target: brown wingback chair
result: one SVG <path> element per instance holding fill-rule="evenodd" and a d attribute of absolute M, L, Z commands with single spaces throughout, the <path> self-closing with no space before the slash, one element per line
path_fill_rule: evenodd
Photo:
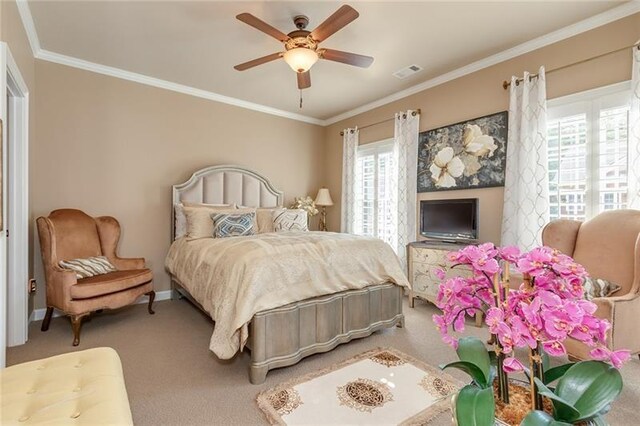
<path fill-rule="evenodd" d="M 640 210 L 616 210 L 605 212 L 586 222 L 570 220 L 558 220 L 550 222 L 543 230 L 542 238 L 544 245 L 555 248 L 572 257 L 585 267 L 591 277 L 608 280 L 622 287 L 610 297 L 592 299 L 597 306 L 596 316 L 609 320 L 612 326 L 608 336 L 608 345 L 611 350 L 629 349 L 633 355 L 640 353 L 640 277 Z M 569 357 L 580 359 L 588 359 L 589 347 L 575 340 L 569 338 L 565 343 Z"/>
<path fill-rule="evenodd" d="M 155 295 L 152 282 L 153 278 L 152 272 L 146 268 L 144 258 L 121 258 L 115 253 L 120 236 L 120 225 L 114 217 L 92 217 L 79 210 L 71 209 L 54 210 L 48 217 L 38 217 L 37 223 L 46 280 L 46 298 L 47 308 L 41 331 L 48 331 L 54 307 L 70 317 L 74 336 L 73 345 L 78 346 L 82 319 L 92 312 L 104 309 L 115 309 L 132 303 L 141 296 L 149 295 L 148 312 L 153 315 L 152 305 Z M 58 266 L 60 261 L 92 257 L 105 255 L 117 270 L 109 273 L 77 280 L 75 272 Z"/>

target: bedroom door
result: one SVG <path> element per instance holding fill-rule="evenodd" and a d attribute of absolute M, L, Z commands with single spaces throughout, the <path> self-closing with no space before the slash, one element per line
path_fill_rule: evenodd
<path fill-rule="evenodd" d="M 1 162 L 0 171 L 2 220 L 0 224 L 0 316 L 1 320 L 0 335 L 0 367 L 4 367 L 6 362 L 5 355 L 6 347 L 23 344 L 27 341 L 28 319 L 28 296 L 27 287 L 29 271 L 28 264 L 28 89 L 6 44 L 0 42 L 0 88 L 2 131 Z"/>

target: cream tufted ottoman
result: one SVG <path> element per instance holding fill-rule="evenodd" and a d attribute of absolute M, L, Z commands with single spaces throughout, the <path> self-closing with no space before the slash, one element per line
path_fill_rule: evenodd
<path fill-rule="evenodd" d="M 38 424 L 61 425 L 132 425 L 132 419 L 119 356 L 113 348 L 95 348 L 61 355 L 16 365 L 0 370 L 0 425 L 34 425 Z"/>

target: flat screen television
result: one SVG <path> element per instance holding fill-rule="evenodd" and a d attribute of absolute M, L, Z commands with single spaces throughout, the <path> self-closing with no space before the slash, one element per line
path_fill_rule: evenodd
<path fill-rule="evenodd" d="M 477 239 L 478 235 L 478 198 L 470 199 L 430 200 L 422 200 L 420 203 L 420 234 L 425 237 L 443 241 L 464 242 Z"/>

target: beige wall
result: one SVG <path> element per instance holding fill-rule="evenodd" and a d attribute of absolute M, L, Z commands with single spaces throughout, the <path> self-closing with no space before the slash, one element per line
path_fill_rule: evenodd
<path fill-rule="evenodd" d="M 35 90 L 35 62 L 15 1 L 11 0 L 0 0 L 0 40 L 6 42 L 12 55 L 29 90 L 30 108 L 30 123 L 29 121 L 30 144 L 34 143 L 33 142 L 36 129 L 35 106 L 35 101 L 36 97 Z M 29 272 L 32 277 L 33 274 L 33 245 L 29 246 Z M 30 240 L 33 235 L 33 227 L 30 230 Z M 32 299 L 30 301 L 30 310 L 33 306 Z M 23 287 L 26 288 L 26 282 Z"/>
<path fill-rule="evenodd" d="M 521 75 L 525 70 L 536 71 L 541 64 L 548 70 L 635 43 L 640 37 L 640 13 L 629 17 L 449 82 L 335 124 L 326 128 L 326 152 L 327 183 L 337 204 L 328 211 L 329 227 L 334 230 L 339 229 L 340 215 L 342 139 L 338 132 L 347 127 L 362 126 L 392 117 L 395 112 L 410 109 L 421 109 L 420 131 L 431 129 L 508 109 L 508 92 L 503 89 L 501 83 L 512 75 Z M 561 71 L 547 75 L 547 91 L 549 99 L 627 80 L 631 73 L 631 52 L 628 50 Z M 462 190 L 419 194 L 418 199 L 461 198 L 479 198 L 480 206 L 480 240 L 499 243 L 503 201 L 503 188 L 488 188 L 473 190 Z M 393 137 L 393 121 L 361 130 L 360 144 Z"/>
<path fill-rule="evenodd" d="M 275 187 L 284 191 L 287 205 L 296 196 L 315 194 L 322 181 L 324 128 L 172 92 L 38 60 L 36 66 L 39 95 L 36 102 L 38 125 L 31 158 L 31 204 L 34 217 L 65 207 L 79 208 L 92 215 L 112 215 L 120 221 L 123 229 L 120 250 L 122 256 L 144 256 L 154 272 L 156 291 L 169 290 L 169 277 L 164 271 L 164 259 L 170 243 L 171 185 L 185 181 L 196 170 L 210 165 L 235 164 L 248 167 L 270 178 Z M 44 307 L 44 281 L 38 247 L 35 262 L 39 290 L 36 296 L 36 308 Z"/>

